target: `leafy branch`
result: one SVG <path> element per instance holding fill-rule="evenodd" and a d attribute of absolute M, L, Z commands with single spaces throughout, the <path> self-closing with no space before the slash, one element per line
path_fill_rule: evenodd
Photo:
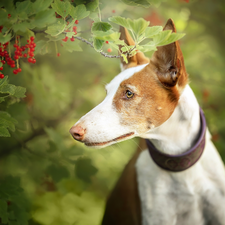
<path fill-rule="evenodd" d="M 13 1 L 3 0 L 0 4 L 0 55 L 2 59 L 0 62 L 0 70 L 5 68 L 4 64 L 7 63 L 11 68 L 18 67 L 13 70 L 14 75 L 23 70 L 19 66 L 19 58 L 26 58 L 29 63 L 36 63 L 35 55 L 48 53 L 49 46 L 53 42 L 55 47 L 57 56 L 60 56 L 58 45 L 63 46 L 68 52 L 81 51 L 80 41 L 85 43 L 93 48 L 102 55 L 109 58 L 122 58 L 125 62 L 139 51 L 145 52 L 150 51 L 155 51 L 158 46 L 166 45 L 180 39 L 184 34 L 171 33 L 171 31 L 163 31 L 162 26 L 149 27 L 149 23 L 142 18 L 136 19 L 124 18 L 120 16 L 109 17 L 107 21 L 103 21 L 101 17 L 101 13 L 98 0 L 87 3 L 81 0 L 79 4 L 76 1 L 68 0 L 63 1 L 59 0 L 39 0 L 33 1 L 29 0 L 13 3 Z M 0 71 L 0 102 L 7 100 L 12 97 L 19 98 L 24 97 L 25 89 L 8 84 L 7 77 Z M 7 112 L 1 111 L 5 115 L 0 118 L 0 136 L 9 137 L 8 129 L 14 131 L 16 122 Z M 125 27 L 131 34 L 135 42 L 134 46 L 129 46 L 122 40 L 120 40 L 120 32 L 113 27 L 117 25 Z M 148 7 L 153 4 L 159 4 L 162 0 L 151 0 L 139 1 L 123 0 L 124 4 Z M 82 37 L 83 31 L 90 31 L 87 38 Z M 119 55 L 108 54 L 113 48 Z M 89 20 L 89 28 L 87 23 Z"/>

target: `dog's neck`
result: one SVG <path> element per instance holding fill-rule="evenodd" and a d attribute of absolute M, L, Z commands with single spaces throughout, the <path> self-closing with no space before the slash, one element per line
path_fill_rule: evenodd
<path fill-rule="evenodd" d="M 188 84 L 183 91 L 180 97 L 179 102 L 173 113 L 169 119 L 164 123 L 160 126 L 156 128 L 149 131 L 144 138 L 150 139 L 151 141 L 158 150 L 168 154 L 174 155 L 182 153 L 188 150 L 193 146 L 195 142 L 198 137 L 200 130 L 200 121 L 199 106 L 195 97 Z"/>

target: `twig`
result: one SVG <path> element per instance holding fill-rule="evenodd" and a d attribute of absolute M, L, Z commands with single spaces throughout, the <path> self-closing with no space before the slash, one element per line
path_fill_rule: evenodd
<path fill-rule="evenodd" d="M 102 52 L 98 52 L 105 57 L 112 58 L 120 58 L 123 56 L 117 55 L 109 55 L 101 51 Z M 83 42 L 84 42 L 89 45 L 93 48 L 94 48 L 93 44 L 85 39 L 80 37 L 76 37 L 75 35 L 75 38 Z"/>

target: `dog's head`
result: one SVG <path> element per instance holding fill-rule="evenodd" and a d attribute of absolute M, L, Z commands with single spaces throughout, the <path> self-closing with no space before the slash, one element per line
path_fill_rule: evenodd
<path fill-rule="evenodd" d="M 123 71 L 114 78 L 110 83 L 106 85 L 107 95 L 105 99 L 97 106 L 81 118 L 69 131 L 75 139 L 84 143 L 88 146 L 99 147 L 104 147 L 112 144 L 116 142 L 131 138 L 135 136 L 145 137 L 146 133 L 164 123 L 170 117 L 177 105 L 181 93 L 187 83 L 188 77 L 186 72 L 182 53 L 178 41 L 168 45 L 159 47 L 150 60 L 145 57 L 143 53 L 139 52 L 128 60 L 128 65 L 122 61 Z M 121 28 L 121 38 L 129 45 L 134 45 L 134 42 L 126 29 Z M 172 30 L 172 32 L 177 32 L 173 20 L 169 19 L 165 25 L 164 30 Z"/>

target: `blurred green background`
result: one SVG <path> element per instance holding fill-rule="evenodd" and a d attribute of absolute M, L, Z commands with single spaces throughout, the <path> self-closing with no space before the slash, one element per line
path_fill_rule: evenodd
<path fill-rule="evenodd" d="M 103 100 L 105 94 L 104 85 L 120 72 L 119 60 L 105 58 L 88 46 L 82 43 L 83 52 L 76 52 L 70 53 L 64 50 L 62 46 L 58 46 L 61 57 L 56 57 L 54 45 L 48 50 L 48 54 L 36 56 L 37 62 L 34 66 L 22 62 L 23 72 L 16 76 L 9 73 L 10 82 L 27 88 L 26 98 L 8 108 L 9 113 L 18 120 L 17 129 L 11 138 L 0 138 L 0 176 L 9 174 L 20 177 L 22 186 L 30 203 L 31 215 L 30 224 L 53 225 L 96 225 L 100 223 L 104 211 L 105 199 L 113 187 L 123 168 L 137 147 L 138 139 L 131 140 L 98 150 L 85 147 L 84 145 L 73 140 L 69 133 L 70 127 L 82 116 Z M 100 7 L 103 21 L 109 16 L 118 15 L 135 19 L 142 17 L 150 21 L 152 25 L 164 25 L 168 18 L 173 18 L 178 32 L 183 32 L 187 35 L 180 41 L 190 79 L 190 84 L 196 95 L 200 105 L 204 110 L 213 141 L 225 162 L 225 87 L 224 77 L 225 65 L 225 4 L 224 0 L 189 0 L 164 1 L 158 8 L 154 7 L 146 8 L 128 6 L 119 1 L 101 1 Z M 78 29 L 90 29 L 91 20 L 84 20 L 79 23 Z M 5 107 L 0 105 L 0 109 Z"/>

